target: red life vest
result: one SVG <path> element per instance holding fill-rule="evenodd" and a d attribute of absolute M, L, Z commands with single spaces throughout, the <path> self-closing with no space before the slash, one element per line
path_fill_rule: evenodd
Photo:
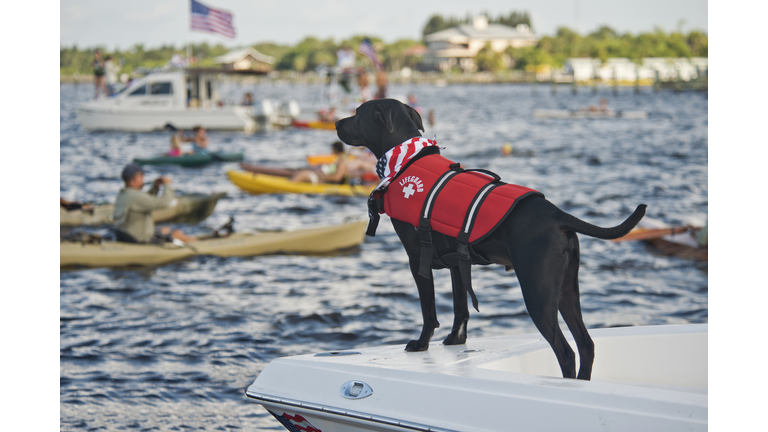
<path fill-rule="evenodd" d="M 481 241 L 493 232 L 523 198 L 533 195 L 544 196 L 540 192 L 521 186 L 502 183 L 499 176 L 492 172 L 480 169 L 462 169 L 460 165 L 440 156 L 438 147 L 431 147 L 414 156 L 391 180 L 384 188 L 375 190 L 369 200 L 371 216 L 368 235 L 375 233 L 379 213 L 385 213 L 392 218 L 407 222 L 418 228 L 421 246 L 419 275 L 432 279 L 433 250 L 431 231 L 435 231 L 457 239 L 456 250 L 461 278 L 472 299 L 474 307 L 478 309 L 477 300 L 472 289 L 470 276 L 472 256 L 471 244 Z"/>
<path fill-rule="evenodd" d="M 512 210 L 518 200 L 532 194 L 542 195 L 534 190 L 526 187 L 504 183 L 482 171 L 462 170 L 453 162 L 437 154 L 433 154 L 419 158 L 404 169 L 392 180 L 383 196 L 383 208 L 378 211 L 399 220 L 411 223 L 415 227 L 419 227 L 425 204 L 432 206 L 429 223 L 432 230 L 457 238 L 463 230 L 468 236 L 468 242 L 473 243 L 487 237 Z M 445 174 L 451 172 L 455 173 L 444 179 L 442 184 L 435 187 L 436 182 Z M 430 197 L 435 203 L 425 203 Z M 483 197 L 477 195 L 484 191 Z M 479 201 L 473 202 L 477 196 Z"/>

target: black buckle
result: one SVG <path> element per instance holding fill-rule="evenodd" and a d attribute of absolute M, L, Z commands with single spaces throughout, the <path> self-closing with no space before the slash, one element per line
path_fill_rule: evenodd
<path fill-rule="evenodd" d="M 374 199 L 374 204 L 375 208 L 378 213 L 384 212 L 385 207 L 384 205 L 384 201 L 383 197 L 379 197 Z"/>
<path fill-rule="evenodd" d="M 461 259 L 468 260 L 470 259 L 469 246 L 468 244 L 461 241 L 457 241 L 457 246 L 456 250 L 459 255 Z"/>
<path fill-rule="evenodd" d="M 430 247 L 432 244 L 431 230 L 430 228 L 418 227 L 418 233 L 421 245 L 424 246 Z"/>

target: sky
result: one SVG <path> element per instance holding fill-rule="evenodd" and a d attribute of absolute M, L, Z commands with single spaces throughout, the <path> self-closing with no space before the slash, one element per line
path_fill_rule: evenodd
<path fill-rule="evenodd" d="M 584 35 L 606 24 L 621 33 L 629 32 L 633 34 L 652 31 L 657 26 L 668 32 L 680 28 L 685 32 L 696 29 L 708 32 L 708 9 L 706 0 L 425 0 L 389 0 L 376 6 L 371 2 L 342 0 L 201 0 L 203 4 L 211 8 L 227 10 L 233 14 L 237 36 L 233 39 L 189 30 L 190 0 L 136 0 L 119 2 L 98 0 L 60 0 L 60 47 L 76 45 L 80 48 L 102 46 L 108 49 L 127 49 L 140 42 L 147 48 L 169 45 L 180 47 L 188 43 L 208 43 L 236 47 L 265 42 L 293 45 L 309 35 L 325 40 L 331 38 L 337 42 L 355 35 L 377 36 L 388 43 L 401 39 L 420 39 L 422 30 L 431 15 L 464 17 L 469 13 L 473 15 L 488 11 L 492 17 L 516 11 L 528 11 L 536 34 L 552 36 L 558 27 L 566 26 Z"/>

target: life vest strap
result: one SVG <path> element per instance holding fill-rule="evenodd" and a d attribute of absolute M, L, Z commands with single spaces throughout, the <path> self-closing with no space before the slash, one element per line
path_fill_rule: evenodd
<path fill-rule="evenodd" d="M 432 242 L 430 220 L 436 199 L 440 192 L 450 180 L 457 174 L 463 171 L 459 163 L 454 163 L 449 166 L 449 170 L 443 173 L 435 182 L 429 191 L 423 205 L 419 221 L 419 234 L 421 247 L 419 275 L 431 279 L 432 277 L 431 266 L 433 255 L 433 246 Z"/>
<path fill-rule="evenodd" d="M 499 180 L 499 176 L 489 171 L 483 170 L 472 170 L 477 171 L 486 172 L 496 179 L 480 189 L 471 202 L 468 209 L 461 229 L 457 237 L 458 266 L 461 279 L 464 286 L 467 290 L 472 300 L 473 306 L 479 311 L 477 299 L 472 287 L 471 280 L 471 255 L 469 243 L 469 239 L 478 214 L 478 210 L 493 189 L 500 186 Z"/>
<path fill-rule="evenodd" d="M 423 206 L 418 229 L 421 247 L 419 275 L 431 280 L 432 274 L 433 248 L 430 221 L 437 196 L 449 181 L 461 172 L 473 171 L 485 174 L 493 178 L 490 182 L 479 190 L 473 198 L 466 213 L 465 218 L 457 238 L 457 251 L 459 272 L 462 284 L 467 290 L 472 300 L 473 307 L 479 311 L 478 301 L 471 284 L 471 253 L 469 243 L 469 239 L 477 217 L 479 208 L 492 190 L 500 185 L 501 178 L 496 173 L 483 169 L 463 169 L 457 162 L 449 166 L 449 170 L 442 174 L 436 181 L 429 192 Z"/>
<path fill-rule="evenodd" d="M 380 220 L 379 214 L 384 210 L 384 201 L 382 196 L 376 196 L 373 193 L 368 199 L 369 221 L 366 232 L 366 236 L 374 237 Z"/>

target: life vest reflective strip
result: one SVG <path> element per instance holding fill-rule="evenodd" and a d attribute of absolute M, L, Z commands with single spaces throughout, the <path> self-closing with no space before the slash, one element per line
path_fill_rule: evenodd
<path fill-rule="evenodd" d="M 471 244 L 482 240 L 495 230 L 521 199 L 531 195 L 543 195 L 535 190 L 502 182 L 499 176 L 492 172 L 480 169 L 464 169 L 457 164 L 431 151 L 414 157 L 392 180 L 385 190 L 376 192 L 369 202 L 372 214 L 386 213 L 391 217 L 411 224 L 417 228 L 421 247 L 419 275 L 432 279 L 432 263 L 433 259 L 432 230 L 456 238 L 459 268 L 463 284 L 467 289 L 477 310 L 477 301 L 471 286 Z M 376 233 L 373 218 L 368 233 Z"/>

